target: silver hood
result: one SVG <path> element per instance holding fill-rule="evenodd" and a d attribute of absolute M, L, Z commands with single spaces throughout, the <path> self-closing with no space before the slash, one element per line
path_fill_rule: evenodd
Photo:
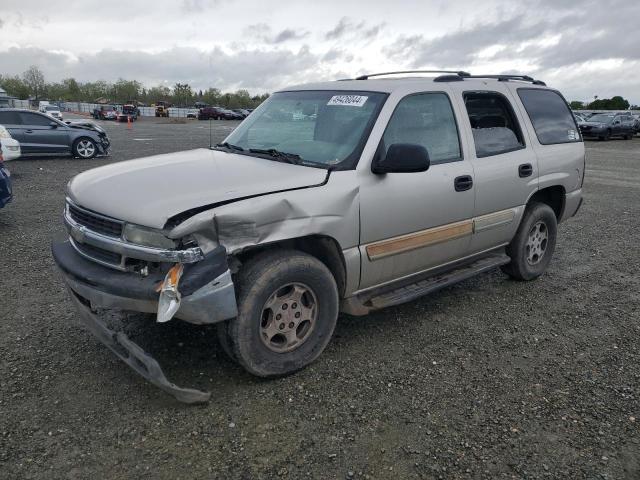
<path fill-rule="evenodd" d="M 76 204 L 107 216 L 144 226 L 161 229 L 169 218 L 191 209 L 245 197 L 322 184 L 325 180 L 328 171 L 317 168 L 288 164 L 270 160 L 206 149 L 198 149 L 188 151 L 159 155 L 115 163 L 83 172 L 72 179 L 68 186 L 68 196 Z"/>

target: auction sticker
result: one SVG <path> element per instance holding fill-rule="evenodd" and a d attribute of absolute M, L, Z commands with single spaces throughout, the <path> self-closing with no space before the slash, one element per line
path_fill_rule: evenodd
<path fill-rule="evenodd" d="M 362 107 L 368 99 L 368 96 L 352 95 L 334 95 L 329 101 L 326 105 L 333 106 L 347 106 Z"/>

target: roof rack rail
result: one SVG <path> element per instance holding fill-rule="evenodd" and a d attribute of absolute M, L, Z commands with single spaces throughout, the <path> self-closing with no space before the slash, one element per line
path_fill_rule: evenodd
<path fill-rule="evenodd" d="M 503 74 L 505 75 L 499 74 L 501 75 L 472 75 L 468 78 L 485 78 L 496 79 L 499 81 L 507 81 L 512 80 L 528 82 L 532 83 L 537 85 L 546 86 L 546 83 L 540 80 L 536 80 L 530 76 L 524 75 L 515 75 Z"/>
<path fill-rule="evenodd" d="M 536 80 L 530 76 L 524 75 L 511 75 L 507 74 L 501 75 L 472 75 L 468 74 L 464 75 L 449 75 L 451 74 L 439 76 L 434 79 L 435 82 L 441 82 L 462 81 L 467 78 L 472 78 L 483 79 L 481 78 L 495 79 L 499 81 L 506 81 L 513 80 L 527 82 L 537 85 L 546 86 L 546 83 L 540 80 Z"/>
<path fill-rule="evenodd" d="M 372 77 L 384 76 L 389 75 L 399 74 L 416 73 L 439 73 L 452 74 L 456 75 L 460 77 L 468 77 L 471 75 L 467 72 L 461 71 L 439 70 L 405 70 L 403 71 L 397 71 L 377 73 L 362 75 L 355 78 L 355 80 L 366 80 Z"/>

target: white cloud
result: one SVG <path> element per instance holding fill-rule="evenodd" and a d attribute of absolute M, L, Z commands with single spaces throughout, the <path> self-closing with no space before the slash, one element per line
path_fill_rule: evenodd
<path fill-rule="evenodd" d="M 32 64 L 40 66 L 50 81 L 72 76 L 80 80 L 134 78 L 146 84 L 189 82 L 195 87 L 246 88 L 253 92 L 269 91 L 291 83 L 351 76 L 367 72 L 420 67 L 454 68 L 483 73 L 519 72 L 534 75 L 561 89 L 568 98 L 581 98 L 591 91 L 601 96 L 620 94 L 640 104 L 640 81 L 637 68 L 640 57 L 640 31 L 637 27 L 640 2 L 624 0 L 595 1 L 533 0 L 525 4 L 503 0 L 456 0 L 372 2 L 363 0 L 280 0 L 276 3 L 257 0 L 169 0 L 141 1 L 67 0 L 63 9 L 58 2 L 30 0 L 3 0 L 0 28 L 0 74 L 19 74 Z"/>

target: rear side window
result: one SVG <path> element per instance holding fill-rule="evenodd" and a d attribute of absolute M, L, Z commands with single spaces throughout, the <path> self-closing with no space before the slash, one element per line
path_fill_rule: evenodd
<path fill-rule="evenodd" d="M 518 94 L 528 114 L 533 126 L 540 144 L 546 145 L 575 142 L 581 141 L 577 129 L 575 121 L 568 106 L 562 96 L 556 92 L 551 90 L 537 89 L 526 89 L 522 88 L 518 90 Z"/>
<path fill-rule="evenodd" d="M 18 112 L 12 111 L 0 111 L 0 125 L 19 125 L 22 123 L 19 116 Z"/>
<path fill-rule="evenodd" d="M 450 101 L 447 95 L 443 93 L 425 93 L 423 94 L 412 94 L 402 99 L 397 106 L 388 124 L 382 139 L 385 153 L 392 144 L 415 144 L 423 146 L 427 149 L 432 164 L 442 163 L 461 159 L 461 151 L 456 121 Z"/>
<path fill-rule="evenodd" d="M 53 120 L 53 119 L 47 116 L 34 113 L 28 113 L 22 112 L 20 113 L 22 120 L 23 125 L 45 126 L 49 126 Z"/>
<path fill-rule="evenodd" d="M 473 134 L 477 157 L 481 158 L 505 153 L 521 149 L 525 146 L 521 129 L 516 118 L 511 105 L 505 96 L 497 92 L 481 92 L 464 92 L 464 100 Z"/>

